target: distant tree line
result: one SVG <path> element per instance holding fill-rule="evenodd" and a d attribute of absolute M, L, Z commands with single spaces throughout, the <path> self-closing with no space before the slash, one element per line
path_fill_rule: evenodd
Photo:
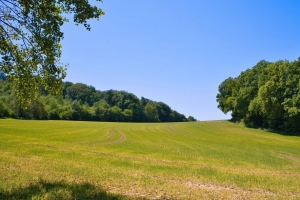
<path fill-rule="evenodd" d="M 242 72 L 238 77 L 232 78 L 230 77 L 223 81 L 219 86 L 219 92 L 217 96 L 218 107 L 225 113 L 231 112 L 233 122 L 234 121 L 243 121 L 248 127 L 259 127 L 279 131 L 283 133 L 295 135 L 300 135 L 300 58 L 292 62 L 285 60 L 281 60 L 274 62 L 268 62 L 263 60 L 259 62 L 253 67 Z"/>
<path fill-rule="evenodd" d="M 12 88 L 12 83 L 5 80 L 5 76 L 0 73 L 0 117 L 2 118 L 7 117 L 29 119 L 40 119 L 63 120 L 82 120 L 97 121 L 120 122 L 173 122 L 196 121 L 194 117 L 190 116 L 187 118 L 183 115 L 172 109 L 166 104 L 162 102 L 157 102 L 143 97 L 139 98 L 133 94 L 123 91 L 110 90 L 106 91 L 100 91 L 91 86 L 81 83 L 63 82 L 63 96 L 51 96 L 46 90 L 42 89 L 36 100 L 32 100 L 30 104 L 24 109 L 16 97 L 15 91 Z"/>

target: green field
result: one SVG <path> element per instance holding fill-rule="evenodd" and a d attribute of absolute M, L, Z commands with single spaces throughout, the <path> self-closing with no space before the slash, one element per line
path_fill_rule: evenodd
<path fill-rule="evenodd" d="M 215 199 L 300 199 L 300 137 L 285 136 L 260 130 L 246 128 L 240 124 L 236 124 L 226 121 L 218 121 L 179 123 L 116 123 L 94 122 L 44 121 L 29 121 L 5 119 L 0 121 L 0 199 Z"/>

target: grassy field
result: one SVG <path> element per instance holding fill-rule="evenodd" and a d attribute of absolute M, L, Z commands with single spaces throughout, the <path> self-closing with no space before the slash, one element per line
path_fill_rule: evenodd
<path fill-rule="evenodd" d="M 300 137 L 284 136 L 259 130 L 245 128 L 241 125 L 225 121 L 217 121 L 182 123 L 113 123 L 91 122 L 47 121 L 29 121 L 4 119 L 0 121 L 0 199 L 266 199 L 300 199 Z"/>

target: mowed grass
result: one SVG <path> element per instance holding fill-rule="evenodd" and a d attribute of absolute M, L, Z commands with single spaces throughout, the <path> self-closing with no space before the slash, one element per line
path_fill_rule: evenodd
<path fill-rule="evenodd" d="M 300 137 L 284 136 L 259 130 L 246 128 L 241 125 L 225 121 L 216 121 L 185 123 L 114 123 L 92 122 L 50 121 L 29 121 L 4 119 L 0 121 L 0 199 L 266 199 L 300 199 Z"/>

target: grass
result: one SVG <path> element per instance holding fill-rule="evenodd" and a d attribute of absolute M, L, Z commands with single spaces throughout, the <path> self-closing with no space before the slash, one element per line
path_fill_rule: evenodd
<path fill-rule="evenodd" d="M 217 121 L 186 123 L 113 123 L 91 122 L 47 121 L 6 120 L 0 120 L 0 199 L 202 199 L 300 199 L 300 137 L 290 136 L 284 136 L 259 130 L 246 128 L 241 125 L 225 121 Z"/>

